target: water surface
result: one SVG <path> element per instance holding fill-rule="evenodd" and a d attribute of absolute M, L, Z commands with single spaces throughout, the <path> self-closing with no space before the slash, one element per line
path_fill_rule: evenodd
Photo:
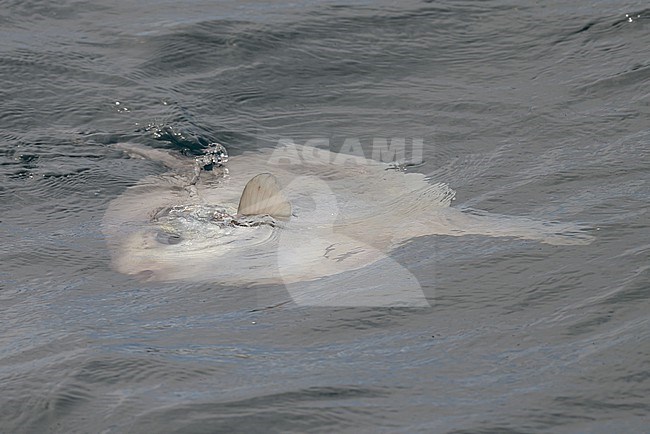
<path fill-rule="evenodd" d="M 562 3 L 368 1 L 192 2 L 141 1 L 118 6 L 95 2 L 0 1 L 0 203 L 0 432 L 646 432 L 649 378 L 648 263 L 650 236 L 647 213 L 650 136 L 650 13 L 644 1 L 609 1 Z M 280 307 L 259 309 L 289 297 L 282 285 L 233 287 L 214 283 L 142 283 L 112 271 L 100 223 L 109 202 L 144 177 L 166 171 L 157 163 L 127 158 L 110 145 L 127 140 L 175 151 L 186 148 L 197 152 L 211 140 L 225 144 L 232 155 L 276 145 L 282 139 L 327 138 L 334 151 L 354 137 L 368 153 L 376 137 L 421 138 L 424 145 L 423 163 L 409 169 L 447 183 L 458 192 L 455 204 L 503 214 L 588 224 L 597 238 L 588 246 L 556 246 L 506 238 L 433 236 L 416 238 L 390 255 L 417 278 L 431 307 L 421 309 Z M 355 284 L 353 273 L 336 288 Z"/>

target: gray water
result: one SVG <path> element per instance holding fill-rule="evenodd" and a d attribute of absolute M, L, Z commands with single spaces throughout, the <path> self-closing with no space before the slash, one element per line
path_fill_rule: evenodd
<path fill-rule="evenodd" d="M 392 1 L 212 1 L 60 2 L 1 0 L 0 5 L 0 282 L 0 432 L 448 432 L 648 432 L 650 375 L 649 267 L 650 233 L 647 205 L 650 195 L 650 10 L 645 1 L 511 2 L 507 0 L 442 2 Z M 143 177 L 166 171 L 156 163 L 127 158 L 110 144 L 129 140 L 175 152 L 187 148 L 197 151 L 213 140 L 224 144 L 232 155 L 274 145 L 284 137 L 303 143 L 314 137 L 328 138 L 334 151 L 354 137 L 368 150 L 374 137 L 422 138 L 424 163 L 408 168 L 447 183 L 457 191 L 456 205 L 541 219 L 584 223 L 596 238 L 589 246 L 555 246 L 508 238 L 431 236 L 414 239 L 390 255 L 417 277 L 431 308 L 303 308 L 291 304 L 265 309 L 265 301 L 288 296 L 282 287 L 232 287 L 211 283 L 142 283 L 114 272 L 99 223 L 109 202 Z"/>

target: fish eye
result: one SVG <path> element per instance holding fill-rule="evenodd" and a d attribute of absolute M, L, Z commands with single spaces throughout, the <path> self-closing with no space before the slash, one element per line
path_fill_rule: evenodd
<path fill-rule="evenodd" d="M 182 241 L 182 237 L 179 234 L 161 231 L 156 234 L 156 240 L 160 243 L 166 245 L 173 245 L 178 244 Z"/>

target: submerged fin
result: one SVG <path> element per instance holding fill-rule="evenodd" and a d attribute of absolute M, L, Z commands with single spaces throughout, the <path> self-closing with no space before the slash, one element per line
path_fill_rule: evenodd
<path fill-rule="evenodd" d="M 277 219 L 289 220 L 291 213 L 291 205 L 281 191 L 281 187 L 276 177 L 269 173 L 262 173 L 252 178 L 246 185 L 241 196 L 238 208 L 238 214 L 245 215 L 269 215 Z"/>

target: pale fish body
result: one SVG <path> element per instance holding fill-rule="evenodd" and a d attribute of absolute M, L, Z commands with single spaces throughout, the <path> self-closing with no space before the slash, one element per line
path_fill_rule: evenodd
<path fill-rule="evenodd" d="M 117 146 L 132 155 L 161 162 L 171 170 L 166 174 L 146 177 L 110 203 L 103 221 L 103 229 L 113 258 L 112 265 L 119 272 L 150 281 L 208 281 L 220 284 L 240 284 L 291 283 L 313 280 L 361 268 L 381 260 L 393 269 L 386 272 L 412 279 L 411 274 L 387 255 L 405 242 L 415 237 L 435 235 L 460 236 L 470 234 L 528 239 L 555 245 L 588 244 L 592 238 L 577 225 L 459 210 L 450 206 L 455 192 L 444 183 L 430 183 L 423 174 L 399 172 L 387 164 L 355 156 L 332 153 L 323 149 L 291 145 L 245 153 L 230 159 L 223 170 L 203 173 L 194 185 L 190 185 L 193 160 L 170 152 L 126 143 Z M 245 205 L 262 220 L 250 226 L 226 224 L 213 216 L 236 216 L 241 209 L 242 194 L 248 182 L 260 174 L 266 174 L 250 184 L 263 191 L 268 186 L 272 192 L 261 207 L 253 198 Z"/>

